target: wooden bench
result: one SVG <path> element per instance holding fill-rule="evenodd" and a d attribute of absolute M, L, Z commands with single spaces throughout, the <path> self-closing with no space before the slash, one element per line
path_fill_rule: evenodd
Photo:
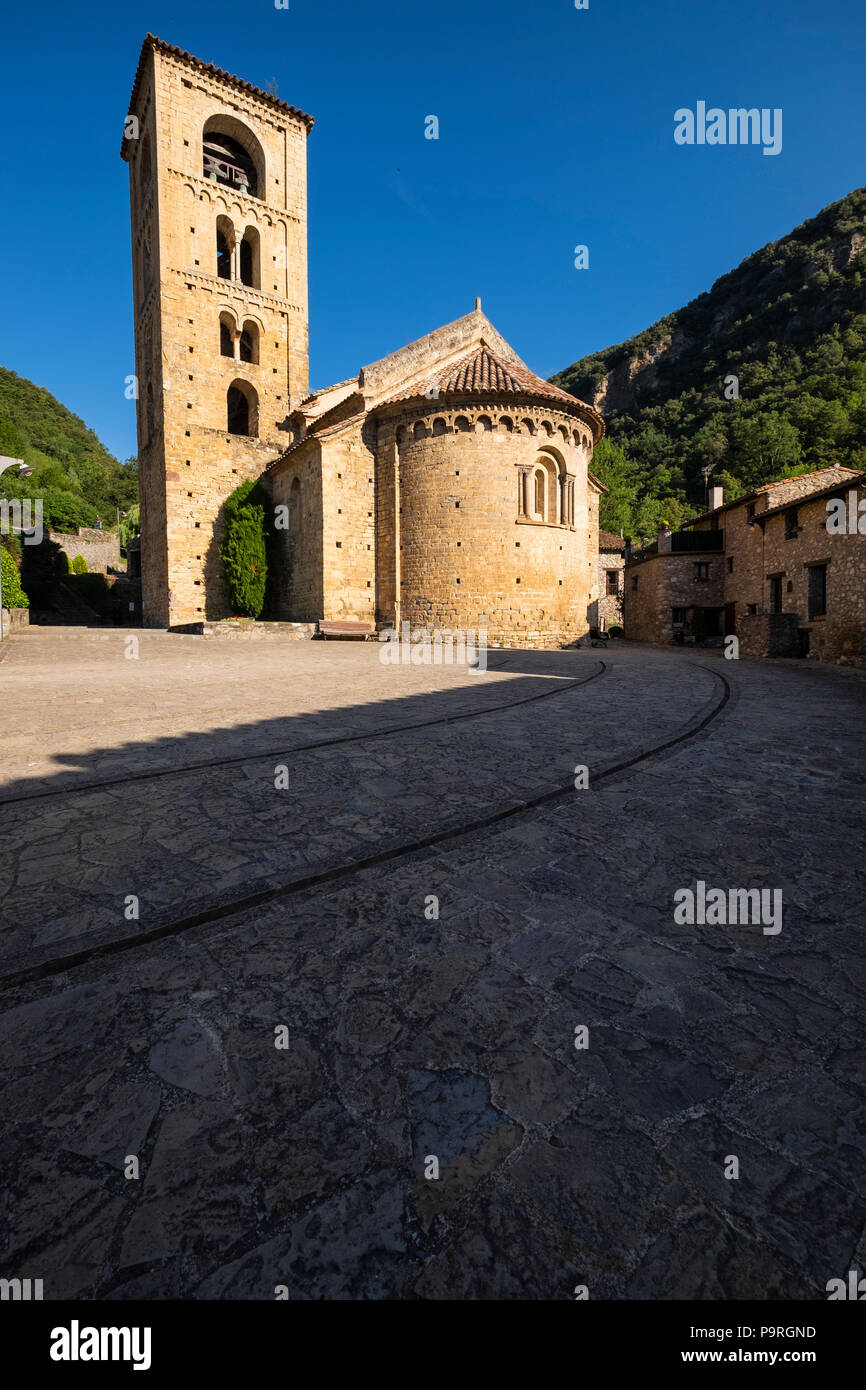
<path fill-rule="evenodd" d="M 318 622 L 318 629 L 319 637 L 326 638 L 365 640 L 369 637 L 375 638 L 376 633 L 374 625 L 362 622 L 337 620 L 337 621 L 323 620 Z"/>

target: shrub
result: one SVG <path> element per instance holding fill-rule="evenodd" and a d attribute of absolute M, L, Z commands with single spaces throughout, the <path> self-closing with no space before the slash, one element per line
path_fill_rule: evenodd
<path fill-rule="evenodd" d="M 230 496 L 224 505 L 225 528 L 220 548 L 230 606 L 233 613 L 258 619 L 264 606 L 269 571 L 268 556 L 273 534 L 271 501 L 260 484 L 252 480 L 240 485 Z"/>
<path fill-rule="evenodd" d="M 71 568 L 72 573 L 79 575 L 86 574 L 90 571 L 86 559 L 80 554 L 75 556 L 72 561 Z"/>
<path fill-rule="evenodd" d="M 29 600 L 21 585 L 17 566 L 10 552 L 4 547 L 0 547 L 0 574 L 2 574 L 2 606 L 8 609 L 29 607 Z"/>

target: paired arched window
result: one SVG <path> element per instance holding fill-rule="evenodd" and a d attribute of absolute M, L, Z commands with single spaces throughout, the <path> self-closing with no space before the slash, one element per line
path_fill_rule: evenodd
<path fill-rule="evenodd" d="M 250 437 L 258 437 L 258 399 L 254 388 L 247 382 L 236 380 L 227 390 L 227 429 L 229 434 Z"/>
<path fill-rule="evenodd" d="M 223 310 L 219 317 L 220 351 L 221 356 L 247 363 L 255 364 L 259 363 L 259 354 L 260 332 L 258 324 L 251 320 L 245 320 L 240 331 L 231 312 Z"/>
<path fill-rule="evenodd" d="M 258 289 L 261 284 L 261 238 L 257 227 L 247 226 L 239 243 L 232 220 L 223 214 L 217 218 L 216 231 L 216 272 L 218 277 L 228 280 L 238 280 L 246 286 Z"/>

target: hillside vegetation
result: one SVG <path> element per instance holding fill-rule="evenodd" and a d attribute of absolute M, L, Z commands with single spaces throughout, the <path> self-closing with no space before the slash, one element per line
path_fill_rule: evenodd
<path fill-rule="evenodd" d="M 138 500 L 137 464 L 134 459 L 121 464 L 105 448 L 94 433 L 47 390 L 5 368 L 0 368 L 0 455 L 22 458 L 34 471 L 32 476 L 20 480 L 17 470 L 7 469 L 0 477 L 0 498 L 43 498 L 44 525 L 58 531 L 74 531 L 79 526 L 91 526 L 98 515 L 105 527 L 116 525 L 118 509 L 128 511 Z"/>
<path fill-rule="evenodd" d="M 861 188 L 828 207 L 783 238 L 754 253 L 697 298 L 628 341 L 581 359 L 551 379 L 558 385 L 597 406 L 605 416 L 607 436 L 596 451 L 593 468 L 611 491 L 602 504 L 601 523 L 605 529 L 634 536 L 654 534 L 663 522 L 676 525 L 705 509 L 705 481 L 701 470 L 713 464 L 712 482 L 724 485 L 729 500 L 764 482 L 835 464 L 866 467 L 866 190 Z"/>

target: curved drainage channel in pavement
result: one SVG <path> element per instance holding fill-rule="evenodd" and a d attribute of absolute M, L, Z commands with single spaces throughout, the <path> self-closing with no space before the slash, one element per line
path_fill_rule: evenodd
<path fill-rule="evenodd" d="M 598 669 L 580 680 L 567 680 L 555 688 L 513 701 L 424 721 L 388 727 L 370 732 L 339 736 L 304 744 L 261 751 L 253 751 L 228 758 L 218 758 L 182 766 L 131 773 L 108 779 L 90 781 L 65 788 L 47 788 L 0 800 L 0 807 L 58 797 L 66 797 L 115 786 L 125 787 L 134 782 L 188 774 L 197 771 L 225 767 L 275 757 L 286 759 L 299 753 L 396 735 L 404 732 L 452 723 L 510 710 L 519 706 L 558 696 L 572 689 L 584 686 L 605 674 L 611 667 L 599 659 Z M 488 669 L 498 670 L 508 664 L 504 662 Z"/>
<path fill-rule="evenodd" d="M 273 902 L 311 889 L 336 883 L 365 870 L 444 843 L 486 830 L 575 794 L 571 781 L 567 786 L 554 789 L 503 808 L 491 814 L 317 873 L 298 878 L 276 887 L 230 900 L 185 917 L 166 922 L 139 934 L 92 946 L 12 972 L 0 978 L 0 990 L 65 972 L 99 958 L 107 958 Z M 720 716 L 731 698 L 732 690 L 727 677 L 717 670 L 695 663 L 720 683 L 723 692 L 712 708 L 696 722 L 694 717 L 681 733 L 593 774 L 591 789 L 699 735 Z"/>

